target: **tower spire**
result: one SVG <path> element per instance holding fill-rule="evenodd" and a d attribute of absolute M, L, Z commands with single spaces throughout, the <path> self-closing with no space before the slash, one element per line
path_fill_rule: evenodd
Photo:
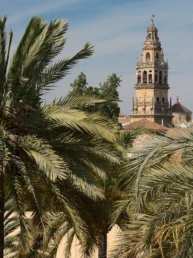
<path fill-rule="evenodd" d="M 177 95 L 176 104 L 179 104 L 179 97 Z"/>
<path fill-rule="evenodd" d="M 151 22 L 154 26 L 154 19 L 155 15 L 153 13 L 152 15 Z"/>
<path fill-rule="evenodd" d="M 159 40 L 158 34 L 158 30 L 156 26 L 154 24 L 154 17 L 156 16 L 152 15 L 151 22 L 150 26 L 147 29 L 147 34 L 144 44 L 148 45 L 146 44 L 152 45 L 153 42 L 155 46 L 156 43 L 156 45 L 160 45 L 161 47 L 161 42 Z"/>

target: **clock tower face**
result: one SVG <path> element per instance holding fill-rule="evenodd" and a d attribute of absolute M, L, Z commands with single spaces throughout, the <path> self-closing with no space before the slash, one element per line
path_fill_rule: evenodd
<path fill-rule="evenodd" d="M 147 29 L 147 34 L 144 42 L 141 56 L 141 60 L 136 64 L 136 82 L 135 86 L 136 96 L 133 100 L 132 106 L 131 121 L 132 122 L 145 118 L 162 125 L 168 126 L 172 126 L 171 100 L 169 102 L 168 95 L 169 86 L 168 83 L 168 62 L 165 61 L 163 52 L 159 38 L 158 34 L 158 30 L 154 23 L 154 19 L 151 19 L 152 23 Z"/>

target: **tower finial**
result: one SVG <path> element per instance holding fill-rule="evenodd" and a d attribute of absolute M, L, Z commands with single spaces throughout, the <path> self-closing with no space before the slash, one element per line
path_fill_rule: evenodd
<path fill-rule="evenodd" d="M 177 95 L 176 104 L 179 104 L 179 97 Z"/>
<path fill-rule="evenodd" d="M 153 13 L 152 16 L 151 21 L 153 25 L 154 23 L 154 19 L 155 15 Z"/>

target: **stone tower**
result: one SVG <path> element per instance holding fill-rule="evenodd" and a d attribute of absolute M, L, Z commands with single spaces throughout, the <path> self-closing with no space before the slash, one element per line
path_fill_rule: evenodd
<path fill-rule="evenodd" d="M 168 95 L 169 86 L 168 83 L 168 62 L 164 62 L 164 56 L 160 41 L 158 35 L 158 30 L 155 26 L 153 16 L 151 20 L 152 24 L 147 28 L 147 35 L 144 43 L 140 62 L 137 62 L 136 69 L 136 82 L 135 86 L 136 94 L 136 98 L 133 98 L 131 118 L 131 123 L 145 118 L 162 125 L 167 126 L 172 126 L 171 98 L 169 102 Z"/>

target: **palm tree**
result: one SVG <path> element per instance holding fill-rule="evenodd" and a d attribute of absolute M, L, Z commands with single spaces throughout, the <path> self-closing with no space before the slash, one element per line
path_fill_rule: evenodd
<path fill-rule="evenodd" d="M 129 219 L 129 215 L 124 211 L 118 213 L 118 216 L 114 216 L 114 214 L 117 214 L 117 209 L 116 203 L 122 202 L 123 198 L 125 197 L 124 194 L 119 187 L 120 174 L 121 174 L 123 169 L 127 163 L 127 157 L 128 149 L 131 148 L 136 137 L 143 133 L 145 131 L 140 128 L 138 130 L 132 131 L 121 131 L 117 140 L 120 145 L 123 148 L 120 159 L 123 162 L 117 167 L 115 166 L 111 169 L 109 178 L 108 179 L 103 186 L 105 193 L 105 199 L 100 201 L 97 207 L 96 213 L 100 215 L 100 222 L 98 219 L 97 222 L 101 230 L 98 234 L 98 240 L 99 244 L 98 251 L 98 258 L 107 258 L 107 246 L 108 248 L 107 237 L 108 234 L 116 224 L 118 227 L 123 229 L 126 223 Z M 113 213 L 113 218 L 111 217 Z"/>
<path fill-rule="evenodd" d="M 68 194 L 71 201 L 78 211 L 82 221 L 84 221 L 84 239 L 80 239 L 71 221 L 65 212 L 58 212 L 46 214 L 47 225 L 45 231 L 44 229 L 45 234 L 34 225 L 32 227 L 35 233 L 35 237 L 33 241 L 33 248 L 25 255 L 28 257 L 38 257 L 43 254 L 43 256 L 51 258 L 55 257 L 59 246 L 64 238 L 66 239 L 65 244 L 63 247 L 63 253 L 65 258 L 70 257 L 73 240 L 74 241 L 79 244 L 79 253 L 86 257 L 91 257 L 98 248 L 98 258 L 107 257 L 107 235 L 113 226 L 110 222 L 110 216 L 113 211 L 113 206 L 114 202 L 122 198 L 122 193 L 116 189 L 117 180 L 120 170 L 119 166 L 112 165 L 113 167 L 106 166 L 105 168 L 107 176 L 105 182 L 103 178 L 98 177 L 97 182 L 95 182 L 95 188 L 89 188 L 96 191 L 96 186 L 98 185 L 101 192 L 104 188 L 104 195 L 105 199 L 101 198 L 97 200 L 91 198 L 82 191 L 79 191 L 71 184 L 71 188 Z M 141 132 L 126 132 L 121 134 L 117 141 L 121 143 L 124 148 L 127 148 L 131 146 L 134 139 Z M 121 227 L 123 226 L 122 222 L 124 217 L 124 223 L 127 217 L 125 213 L 121 215 L 115 224 L 117 224 Z M 62 187 L 67 189 L 70 184 L 71 183 L 62 181 Z M 123 159 L 121 151 L 120 153 L 120 160 Z M 64 196 L 67 196 L 66 191 Z"/>
<path fill-rule="evenodd" d="M 18 216 L 14 209 L 13 200 L 8 195 L 5 197 L 4 214 L 4 257 L 7 257 L 12 258 L 16 257 L 17 252 L 19 243 L 19 238 L 20 234 L 19 229 L 19 221 Z"/>
<path fill-rule="evenodd" d="M 156 137 L 151 144 L 147 151 L 142 152 L 138 158 L 130 161 L 126 169 L 129 174 L 124 176 L 127 182 L 124 187 L 127 193 L 124 204 L 119 204 L 119 209 L 123 210 L 127 205 L 133 212 L 130 223 L 127 228 L 121 235 L 120 247 L 117 248 L 115 257 L 158 257 L 156 258 L 167 257 L 178 258 L 192 257 L 193 253 L 192 236 L 193 222 L 192 195 L 193 191 L 192 187 L 193 163 L 193 131 L 182 131 L 176 131 L 173 136 L 168 136 Z M 128 184 L 132 187 L 131 191 L 125 186 Z"/>
<path fill-rule="evenodd" d="M 104 196 L 99 186 L 92 187 L 99 177 L 103 181 L 106 177 L 106 169 L 111 164 L 119 164 L 116 140 L 117 127 L 106 119 L 94 114 L 90 115 L 82 111 L 76 109 L 76 105 L 87 105 L 96 101 L 88 97 L 71 96 L 54 101 L 50 104 L 43 104 L 42 96 L 49 90 L 54 87 L 56 82 L 64 77 L 77 62 L 92 55 L 94 48 L 87 43 L 82 50 L 73 56 L 61 60 L 52 64 L 53 59 L 61 52 L 65 43 L 65 34 L 68 26 L 66 20 L 56 20 L 48 24 L 40 18 L 34 16 L 30 21 L 11 61 L 8 61 L 13 34 L 11 31 L 8 44 L 5 31 L 6 17 L 1 17 L 0 22 L 0 139 L 0 151 L 1 157 L 0 170 L 0 258 L 3 258 L 4 236 L 3 218 L 4 214 L 4 191 L 9 192 L 14 201 L 14 205 L 19 217 L 20 229 L 21 229 L 20 244 L 24 253 L 33 248 L 33 243 L 26 217 L 26 211 L 31 211 L 35 225 L 43 228 L 46 223 L 44 213 L 50 211 L 54 212 L 59 211 L 64 211 L 80 240 L 88 233 L 84 231 L 85 224 L 82 220 L 76 207 L 72 204 L 69 195 L 72 188 L 93 199 L 100 199 Z"/>

